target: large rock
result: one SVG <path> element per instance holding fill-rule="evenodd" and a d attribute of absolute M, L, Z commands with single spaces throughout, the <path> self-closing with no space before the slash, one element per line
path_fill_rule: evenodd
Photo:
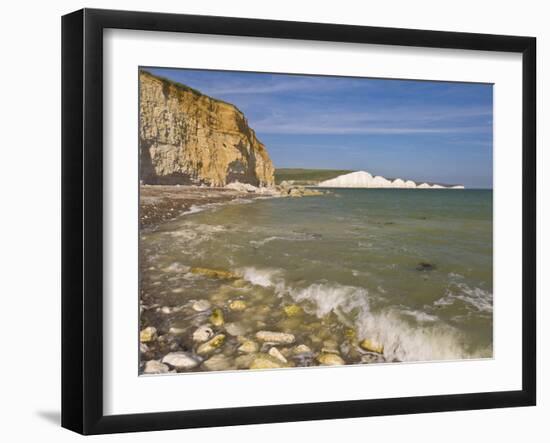
<path fill-rule="evenodd" d="M 145 363 L 144 373 L 147 374 L 157 374 L 168 373 L 170 368 L 166 365 L 157 360 L 150 360 Z"/>
<path fill-rule="evenodd" d="M 231 359 L 227 357 L 222 354 L 216 354 L 204 362 L 202 366 L 207 370 L 212 371 L 220 371 L 225 370 L 232 369 L 233 364 Z"/>
<path fill-rule="evenodd" d="M 221 326 L 225 323 L 223 312 L 220 308 L 215 308 L 209 318 L 210 322 L 215 326 Z"/>
<path fill-rule="evenodd" d="M 295 339 L 295 335 L 288 333 L 277 332 L 265 331 L 260 331 L 256 333 L 256 338 L 264 342 L 282 344 L 290 344 L 294 343 Z"/>
<path fill-rule="evenodd" d="M 200 360 L 192 355 L 188 353 L 184 352 L 171 352 L 163 357 L 162 362 L 171 366 L 178 370 L 187 370 L 192 369 L 196 367 L 200 364 Z"/>
<path fill-rule="evenodd" d="M 141 159 L 141 181 L 146 184 L 205 184 L 213 186 L 221 186 L 237 181 L 255 186 L 271 186 L 274 182 L 274 167 L 265 147 L 257 138 L 254 131 L 250 128 L 244 114 L 233 105 L 207 96 L 189 87 L 153 75 L 144 71 L 140 71 L 140 114 L 139 143 Z"/>
<path fill-rule="evenodd" d="M 331 353 L 322 353 L 324 354 L 320 354 L 317 358 L 318 362 L 322 365 L 329 366 L 339 365 L 343 365 L 346 363 L 345 362 L 339 355 Z"/>
<path fill-rule="evenodd" d="M 259 349 L 259 345 L 255 342 L 251 340 L 244 340 L 242 344 L 239 346 L 238 351 L 244 353 L 256 353 Z"/>
<path fill-rule="evenodd" d="M 200 345 L 197 349 L 197 353 L 200 355 L 204 355 L 212 353 L 215 350 L 222 346 L 225 341 L 226 336 L 223 334 L 218 334 L 207 342 Z"/>
<path fill-rule="evenodd" d="M 140 331 L 140 342 L 143 343 L 147 343 L 153 341 L 157 338 L 157 331 L 155 327 L 149 326 Z"/>
<path fill-rule="evenodd" d="M 250 364 L 249 369 L 272 369 L 285 367 L 286 365 L 277 359 L 267 354 L 258 354 L 253 359 Z"/>
<path fill-rule="evenodd" d="M 232 322 L 234 323 L 229 323 L 225 324 L 225 329 L 228 334 L 232 336 L 241 336 L 245 335 L 248 331 L 248 328 L 242 324 L 238 322 Z"/>
<path fill-rule="evenodd" d="M 194 302 L 192 306 L 193 310 L 198 311 L 196 312 L 201 312 L 209 310 L 211 308 L 211 304 L 208 300 L 202 299 L 203 300 L 198 300 Z"/>
<path fill-rule="evenodd" d="M 268 351 L 268 354 L 274 358 L 282 363 L 286 364 L 287 362 L 287 360 L 277 348 L 273 347 Z"/>
<path fill-rule="evenodd" d="M 384 353 L 384 345 L 373 340 L 367 339 L 365 339 L 360 342 L 360 347 L 365 350 L 371 352 L 382 354 Z"/>
<path fill-rule="evenodd" d="M 199 342 L 204 342 L 208 340 L 214 335 L 214 331 L 212 329 L 209 325 L 203 325 L 201 326 L 195 330 L 192 337 L 194 341 Z"/>

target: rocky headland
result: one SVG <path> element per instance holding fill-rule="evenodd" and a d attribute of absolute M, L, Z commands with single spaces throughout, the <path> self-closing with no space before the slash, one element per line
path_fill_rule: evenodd
<path fill-rule="evenodd" d="M 142 184 L 173 185 L 203 185 L 221 187 L 236 181 L 260 187 L 274 185 L 274 167 L 265 146 L 258 140 L 255 133 L 249 126 L 244 114 L 233 105 L 205 95 L 187 86 L 153 75 L 141 69 L 139 76 L 140 116 L 139 126 L 140 174 Z"/>

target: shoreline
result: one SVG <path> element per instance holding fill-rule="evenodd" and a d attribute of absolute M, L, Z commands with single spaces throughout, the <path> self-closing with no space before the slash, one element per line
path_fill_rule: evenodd
<path fill-rule="evenodd" d="M 140 231 L 147 231 L 156 230 L 159 225 L 191 212 L 196 208 L 214 204 L 221 204 L 240 199 L 247 200 L 273 198 L 315 196 L 329 194 L 330 191 L 313 190 L 300 186 L 279 186 L 271 188 L 258 188 L 248 185 L 239 184 L 231 187 L 203 187 L 187 185 L 140 185 L 139 202 L 139 225 Z"/>
<path fill-rule="evenodd" d="M 196 207 L 201 207 L 212 204 L 225 203 L 238 199 L 244 199 L 251 200 L 256 198 L 269 196 L 269 194 L 264 194 L 241 191 L 233 189 L 175 185 L 140 185 L 140 189 L 139 204 L 140 208 L 139 213 L 140 231 L 147 230 L 155 230 L 159 225 L 191 212 Z"/>

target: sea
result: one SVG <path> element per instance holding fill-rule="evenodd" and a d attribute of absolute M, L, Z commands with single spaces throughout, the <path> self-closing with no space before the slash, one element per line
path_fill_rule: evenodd
<path fill-rule="evenodd" d="M 342 344 L 351 330 L 359 340 L 365 338 L 382 345 L 385 362 L 399 362 L 491 358 L 493 346 L 493 196 L 491 190 L 401 189 L 330 189 L 326 195 L 297 198 L 271 198 L 235 201 L 221 205 L 198 207 L 151 232 L 142 232 L 140 242 L 142 299 L 160 306 L 176 306 L 205 299 L 216 305 L 233 298 L 246 300 L 249 309 L 235 314 L 227 310 L 226 321 L 238 322 L 250 337 L 259 329 L 294 333 L 298 341 L 320 349 L 327 340 Z M 192 330 L 201 322 L 187 315 L 176 315 L 166 318 L 161 326 Z M 223 270 L 238 276 L 239 284 L 232 284 L 191 271 L 195 268 Z M 299 306 L 305 315 L 298 318 L 285 316 L 285 306 Z"/>

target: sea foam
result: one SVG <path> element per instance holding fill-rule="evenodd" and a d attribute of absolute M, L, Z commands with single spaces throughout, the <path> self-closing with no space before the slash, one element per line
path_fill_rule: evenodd
<path fill-rule="evenodd" d="M 265 287 L 272 287 L 279 296 L 289 295 L 308 312 L 322 318 L 332 312 L 337 316 L 340 322 L 349 327 L 355 327 L 360 339 L 367 338 L 383 345 L 385 358 L 389 361 L 425 361 L 475 358 L 483 356 L 467 352 L 462 345 L 464 339 L 459 331 L 451 326 L 436 322 L 437 317 L 418 311 L 405 312 L 397 307 L 391 308 L 376 312 L 371 309 L 371 299 L 367 290 L 359 287 L 328 283 L 316 283 L 303 288 L 294 288 L 285 283 L 282 271 L 270 269 L 265 270 L 248 267 L 240 270 L 241 276 L 250 282 Z M 414 325 L 403 319 L 403 315 L 415 317 L 418 324 Z"/>

